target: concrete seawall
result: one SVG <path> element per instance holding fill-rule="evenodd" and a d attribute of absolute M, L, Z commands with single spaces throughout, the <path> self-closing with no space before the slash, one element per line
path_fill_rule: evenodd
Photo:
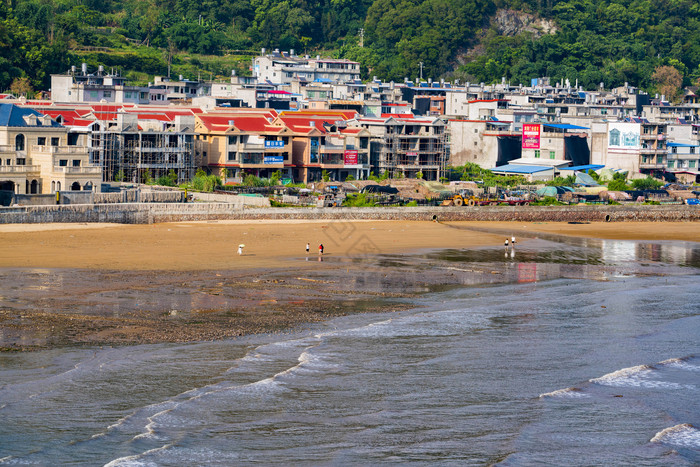
<path fill-rule="evenodd" d="M 414 220 L 429 221 L 435 218 L 442 221 L 481 221 L 564 222 L 689 221 L 700 221 L 700 207 L 682 205 L 652 206 L 648 205 L 610 206 L 561 206 L 541 207 L 537 206 L 431 207 L 369 208 L 249 208 L 227 203 L 125 203 L 101 205 L 65 205 L 10 207 L 0 208 L 0 224 L 29 223 L 84 223 L 99 222 L 133 224 L 141 224 L 186 221 L 266 219 L 333 220 Z"/>

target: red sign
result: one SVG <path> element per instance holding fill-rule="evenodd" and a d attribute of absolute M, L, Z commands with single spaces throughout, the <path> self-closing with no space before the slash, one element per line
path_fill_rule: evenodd
<path fill-rule="evenodd" d="M 345 150 L 344 153 L 344 163 L 348 165 L 354 165 L 358 164 L 358 150 Z"/>
<path fill-rule="evenodd" d="M 522 149 L 540 149 L 540 124 L 530 124 L 524 123 L 522 129 Z"/>

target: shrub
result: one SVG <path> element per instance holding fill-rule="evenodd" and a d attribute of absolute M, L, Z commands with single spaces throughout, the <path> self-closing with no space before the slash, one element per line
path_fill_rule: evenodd
<path fill-rule="evenodd" d="M 657 189 L 663 186 L 663 182 L 657 179 L 648 176 L 643 179 L 637 179 L 630 181 L 633 188 L 640 190 Z"/>
<path fill-rule="evenodd" d="M 207 175 L 202 169 L 198 169 L 195 176 L 192 182 L 192 186 L 194 190 L 205 192 L 212 192 L 216 186 L 221 185 L 221 179 L 217 176 L 211 175 Z"/>
<path fill-rule="evenodd" d="M 357 194 L 351 194 L 347 196 L 343 203 L 343 206 L 356 207 L 372 207 L 376 206 L 376 203 L 368 197 L 367 193 L 359 193 Z"/>

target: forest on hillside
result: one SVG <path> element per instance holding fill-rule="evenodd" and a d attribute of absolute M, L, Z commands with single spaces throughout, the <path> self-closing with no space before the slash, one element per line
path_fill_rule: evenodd
<path fill-rule="evenodd" d="M 0 5 L 0 89 L 48 90 L 51 73 L 63 72 L 85 60 L 93 69 L 99 65 L 117 69 L 136 82 L 171 69 L 204 77 L 227 77 L 232 67 L 247 74 L 250 57 L 263 47 L 358 60 L 362 65 L 363 77 L 397 81 L 418 76 L 421 62 L 424 77 L 491 83 L 505 78 L 512 83 L 529 83 L 531 78 L 549 76 L 554 82 L 567 78 L 589 89 L 618 86 L 626 82 L 654 93 L 663 84 L 658 74 L 659 67 L 671 73 L 675 85 L 694 85 L 700 77 L 700 3 L 695 0 L 269 0 L 10 0 Z M 497 11 L 511 10 L 549 21 L 556 27 L 553 33 L 527 31 L 503 33 L 493 21 Z"/>

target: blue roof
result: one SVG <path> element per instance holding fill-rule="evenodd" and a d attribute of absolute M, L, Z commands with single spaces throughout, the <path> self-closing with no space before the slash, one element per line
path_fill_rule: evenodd
<path fill-rule="evenodd" d="M 670 147 L 698 147 L 698 145 L 694 144 L 679 143 L 673 142 L 667 142 L 667 146 Z"/>
<path fill-rule="evenodd" d="M 332 80 L 328 78 L 317 78 L 313 81 L 317 82 L 322 83 L 332 83 Z"/>
<path fill-rule="evenodd" d="M 568 167 L 564 167 L 559 170 L 562 170 L 582 171 L 593 170 L 598 170 L 605 167 L 604 165 L 600 165 L 591 164 L 587 165 L 584 165 Z"/>
<path fill-rule="evenodd" d="M 591 128 L 569 124 L 543 124 L 543 126 L 552 128 L 568 130 L 579 129 L 587 130 Z"/>
<path fill-rule="evenodd" d="M 500 166 L 495 168 L 489 169 L 493 172 L 508 172 L 515 173 L 530 174 L 544 171 L 553 170 L 553 167 L 538 166 L 507 164 L 508 165 Z"/>
<path fill-rule="evenodd" d="M 5 127 L 29 127 L 29 126 L 23 117 L 29 115 L 34 115 L 38 117 L 44 117 L 44 115 L 39 112 L 32 109 L 17 106 L 13 104 L 4 104 L 0 104 L 0 126 Z M 61 127 L 61 125 L 51 119 L 51 124 L 48 126 L 55 127 Z M 43 126 L 41 125 L 31 125 L 34 126 Z"/>

